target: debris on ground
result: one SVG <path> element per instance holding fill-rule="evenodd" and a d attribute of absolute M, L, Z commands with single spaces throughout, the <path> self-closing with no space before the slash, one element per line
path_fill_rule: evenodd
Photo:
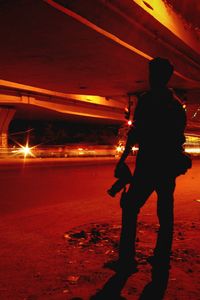
<path fill-rule="evenodd" d="M 87 285 L 89 290 L 101 288 L 101 284 L 108 278 L 113 275 L 112 271 L 105 268 L 106 262 L 112 261 L 117 259 L 121 226 L 120 224 L 111 224 L 105 223 L 97 224 L 94 223 L 75 228 L 64 233 L 65 247 L 65 255 L 66 263 L 69 268 L 69 273 L 67 278 L 67 284 L 66 288 L 69 292 L 72 300 L 74 295 L 84 295 Z M 188 276 L 188 279 L 193 281 L 196 280 L 197 272 L 195 272 L 197 265 L 200 265 L 200 256 L 192 244 L 188 248 L 188 239 L 191 239 L 190 232 L 199 231 L 200 225 L 196 223 L 182 223 L 180 222 L 175 224 L 174 235 L 174 245 L 171 259 L 173 271 L 176 269 L 176 273 L 183 276 Z M 150 280 L 150 266 L 147 262 L 147 258 L 153 254 L 153 247 L 155 243 L 157 233 L 159 226 L 158 224 L 149 224 L 142 222 L 138 222 L 138 231 L 136 245 L 136 258 L 139 264 L 139 278 L 135 287 L 133 286 L 136 299 L 137 299 L 139 288 L 146 281 Z M 175 276 L 169 279 L 170 284 L 179 283 Z M 125 288 L 124 295 L 130 293 L 130 287 Z M 192 299 L 197 300 L 194 296 Z M 195 268 L 192 267 L 195 263 Z M 82 298 L 88 300 L 88 298 Z"/>

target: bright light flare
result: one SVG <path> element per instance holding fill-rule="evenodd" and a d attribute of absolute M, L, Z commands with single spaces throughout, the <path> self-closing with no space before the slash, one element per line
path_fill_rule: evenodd
<path fill-rule="evenodd" d="M 12 151 L 16 156 L 19 155 L 23 155 L 24 159 L 27 157 L 35 157 L 35 156 L 32 151 L 32 149 L 33 149 L 38 146 L 29 147 L 28 141 L 27 141 L 25 146 L 21 145 L 20 143 L 16 142 L 18 144 L 19 148 L 16 148 L 18 149 Z"/>
<path fill-rule="evenodd" d="M 24 158 L 26 158 L 28 156 L 34 156 L 31 151 L 31 149 L 28 145 L 27 143 L 26 146 L 22 146 L 20 150 L 18 151 L 23 154 L 24 154 Z"/>
<path fill-rule="evenodd" d="M 127 123 L 130 127 L 132 125 L 132 121 L 130 120 L 129 119 Z"/>
<path fill-rule="evenodd" d="M 140 149 L 138 147 L 134 146 L 132 148 L 133 153 L 134 151 L 138 151 Z"/>
<path fill-rule="evenodd" d="M 124 151 L 125 147 L 121 145 L 120 145 L 116 147 L 116 151 L 119 153 Z"/>
<path fill-rule="evenodd" d="M 194 147 L 188 148 L 190 147 L 185 147 L 185 152 L 195 154 L 200 154 L 200 148 L 198 147 Z"/>

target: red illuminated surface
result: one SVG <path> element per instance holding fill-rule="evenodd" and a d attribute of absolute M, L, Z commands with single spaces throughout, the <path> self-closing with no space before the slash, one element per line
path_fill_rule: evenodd
<path fill-rule="evenodd" d="M 19 167 L 14 170 L 1 165 L 0 178 L 1 182 L 0 197 L 0 211 L 1 215 L 0 224 L 0 236 L 1 246 L 0 250 L 1 264 L 0 268 L 1 300 L 14 299 L 45 299 L 64 300 L 76 297 L 87 299 L 114 274 L 111 270 L 103 268 L 102 264 L 110 258 L 111 254 L 104 247 L 91 245 L 86 251 L 69 245 L 64 235 L 71 230 L 77 231 L 83 230 L 92 223 L 99 224 L 105 223 L 112 228 L 121 223 L 121 211 L 119 207 L 119 197 L 111 198 L 106 194 L 106 190 L 114 181 L 113 175 L 114 163 L 108 163 L 100 161 L 94 164 L 88 163 L 67 166 L 66 160 L 60 163 L 53 160 L 54 167 L 49 167 L 43 159 L 39 167 Z M 200 171 L 200 160 L 194 160 L 192 169 L 184 176 L 180 176 L 177 180 L 177 186 L 175 196 L 175 232 L 173 248 L 174 254 L 166 296 L 165 300 L 184 299 L 198 299 L 200 290 L 198 284 L 199 260 L 199 213 L 200 197 L 199 193 Z M 144 252 L 153 247 L 155 239 L 155 227 L 157 223 L 156 214 L 156 197 L 152 195 L 142 210 L 139 221 L 143 225 L 138 233 L 140 254 L 148 254 Z M 150 278 L 150 269 L 148 265 L 140 264 L 138 273 L 130 277 L 123 291 L 123 295 L 129 300 L 137 300 L 143 288 Z M 93 253 L 90 249 L 96 249 Z"/>
<path fill-rule="evenodd" d="M 66 160 L 59 167 L 55 161 L 51 168 L 47 163 L 42 163 L 37 167 L 27 166 L 28 160 L 16 168 L 1 166 L 0 177 L 1 186 L 0 191 L 0 239 L 1 243 L 0 254 L 1 260 L 0 264 L 1 300 L 30 299 L 66 300 L 75 297 L 87 299 L 99 289 L 113 273 L 101 267 L 110 257 L 110 253 L 98 244 L 95 251 L 74 250 L 73 245 L 67 245 L 66 232 L 79 228 L 83 230 L 92 223 L 99 224 L 105 223 L 111 226 L 115 225 L 119 226 L 121 221 L 121 213 L 118 196 L 113 200 L 105 193 L 113 182 L 114 163 L 108 164 L 100 162 L 94 165 L 85 164 L 80 166 L 66 166 Z M 172 48 L 166 48 L 160 41 L 160 35 L 150 38 L 134 27 L 134 39 L 126 33 L 128 22 L 114 34 L 111 21 L 104 27 L 100 20 L 99 26 L 85 18 L 68 9 L 59 6 L 59 12 L 46 4 L 54 1 L 39 1 L 36 6 L 32 5 L 33 19 L 29 15 L 29 5 L 11 7 L 12 16 L 8 18 L 2 13 L 3 24 L 8 24 L 1 27 L 3 39 L 1 61 L 3 68 L 2 79 L 66 93 L 80 93 L 84 88 L 87 95 L 103 95 L 108 95 L 125 96 L 128 92 L 147 88 L 146 62 L 158 53 L 163 55 L 167 52 L 177 67 L 173 85 L 179 87 L 197 87 L 199 75 L 196 63 L 184 59 L 177 50 L 183 44 L 180 38 L 195 49 L 197 49 L 195 40 L 190 41 L 186 31 L 178 22 L 174 23 L 162 6 L 158 6 L 161 1 L 144 1 L 134 0 L 147 12 L 142 19 L 146 22 L 151 20 L 155 32 L 160 32 L 160 27 L 156 25 L 161 21 L 167 26 L 167 30 L 161 27 L 165 34 L 169 29 L 177 35 L 171 35 Z M 168 287 L 165 300 L 186 299 L 198 300 L 200 292 L 200 288 L 198 284 L 200 256 L 199 247 L 199 213 L 200 197 L 199 193 L 200 171 L 200 162 L 195 159 L 193 168 L 184 176 L 178 177 L 175 195 L 175 232 L 173 248 L 174 252 Z M 155 195 L 152 195 L 141 212 L 140 221 L 143 226 L 138 234 L 140 254 L 145 254 L 146 249 L 153 248 L 155 240 L 156 208 Z M 138 273 L 130 278 L 123 291 L 125 298 L 133 300 L 137 300 L 144 286 L 150 279 L 150 267 L 141 263 Z M 101 100 L 108 101 L 99 97 L 91 96 L 95 103 Z M 70 59 L 65 61 L 64 53 L 69 53 Z M 25 156 L 28 152 L 28 147 L 24 147 Z M 183 53 L 187 53 L 188 47 L 183 48 Z M 66 35 L 70 41 L 66 44 Z M 59 74 L 56 81 L 54 74 Z M 47 16 L 44 23 L 43 14 Z M 152 47 L 156 37 L 156 44 Z M 32 22 L 35 16 L 36 22 Z M 5 39 L 6 33 L 9 39 Z"/>

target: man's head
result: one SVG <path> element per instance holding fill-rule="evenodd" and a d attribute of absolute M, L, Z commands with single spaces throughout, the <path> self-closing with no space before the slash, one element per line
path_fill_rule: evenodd
<path fill-rule="evenodd" d="M 172 64 L 170 63 L 168 59 L 157 57 L 156 57 L 149 62 L 149 80 L 151 88 L 158 88 L 166 86 L 171 77 L 173 73 L 174 68 Z"/>

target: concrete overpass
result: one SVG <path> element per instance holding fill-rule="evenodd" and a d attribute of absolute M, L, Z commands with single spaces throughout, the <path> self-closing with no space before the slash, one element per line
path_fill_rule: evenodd
<path fill-rule="evenodd" d="M 193 11 L 190 5 L 190 16 L 185 14 L 188 1 L 184 0 L 179 5 L 177 11 L 177 0 L 169 1 L 169 6 L 166 1 L 156 0 L 152 1 L 130 0 L 96 1 L 90 0 L 68 1 L 64 0 L 50 1 L 19 0 L 14 2 L 8 1 L 0 1 L 0 33 L 2 41 L 0 60 L 1 67 L 0 74 L 0 102 L 1 106 L 0 115 L 0 144 L 5 146 L 7 142 L 7 132 L 9 124 L 12 118 L 78 118 L 92 118 L 106 122 L 123 122 L 124 116 L 124 110 L 130 94 L 134 94 L 148 89 L 148 60 L 156 56 L 168 57 L 175 66 L 175 72 L 170 84 L 186 100 L 188 108 L 189 129 L 199 129 L 199 117 L 198 110 L 200 103 L 200 49 L 198 21 L 199 9 L 198 1 L 193 0 Z"/>

